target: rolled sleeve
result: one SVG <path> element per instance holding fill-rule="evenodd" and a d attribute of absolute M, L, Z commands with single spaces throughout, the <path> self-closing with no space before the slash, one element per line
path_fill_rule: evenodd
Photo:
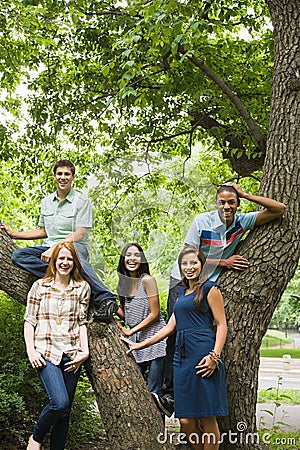
<path fill-rule="evenodd" d="M 241 223 L 245 231 L 250 230 L 252 230 L 255 226 L 256 220 L 259 213 L 259 211 L 254 211 L 256 212 L 252 212 L 241 215 Z"/>
<path fill-rule="evenodd" d="M 38 282 L 35 282 L 32 286 L 28 294 L 27 299 L 27 304 L 25 313 L 24 317 L 24 321 L 30 323 L 34 328 L 37 324 L 38 320 L 38 316 L 40 305 L 40 303 L 41 299 L 39 290 L 40 291 Z"/>
<path fill-rule="evenodd" d="M 75 227 L 77 228 L 79 227 L 92 228 L 93 224 L 92 217 L 92 208 L 91 203 L 89 199 L 82 196 L 79 196 L 76 212 L 75 221 Z"/>
<path fill-rule="evenodd" d="M 78 322 L 80 326 L 82 325 L 86 325 L 88 322 L 88 313 L 90 298 L 91 293 L 91 289 L 88 283 L 85 283 L 85 286 L 82 292 L 80 301 L 79 314 L 79 320 Z"/>

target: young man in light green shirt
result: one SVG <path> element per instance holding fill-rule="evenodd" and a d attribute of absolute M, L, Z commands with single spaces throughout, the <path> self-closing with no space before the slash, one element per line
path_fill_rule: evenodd
<path fill-rule="evenodd" d="M 43 277 L 46 271 L 55 245 L 59 242 L 72 242 L 76 247 L 82 267 L 82 276 L 91 285 L 91 297 L 94 301 L 97 308 L 94 314 L 94 318 L 106 322 L 110 321 L 113 314 L 118 308 L 115 296 L 102 282 L 98 277 L 89 262 L 89 255 L 88 244 L 89 232 L 92 227 L 92 208 L 90 200 L 82 194 L 73 189 L 72 185 L 75 178 L 75 167 L 70 160 L 60 160 L 55 163 L 53 172 L 57 190 L 42 200 L 38 228 L 34 230 L 23 232 L 14 232 L 7 225 L 1 225 L 12 239 L 31 240 L 44 239 L 44 245 L 17 249 L 12 256 L 13 263 L 39 278 Z"/>

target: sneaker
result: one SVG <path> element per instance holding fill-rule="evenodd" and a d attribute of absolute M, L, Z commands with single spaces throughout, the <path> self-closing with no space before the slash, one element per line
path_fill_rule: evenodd
<path fill-rule="evenodd" d="M 107 323 L 112 321 L 113 319 L 113 314 L 118 310 L 118 306 L 117 301 L 113 298 L 107 298 L 100 302 L 98 307 L 97 302 L 96 305 L 97 309 L 95 311 L 93 315 L 94 320 L 96 320 Z"/>
<path fill-rule="evenodd" d="M 159 408 L 167 417 L 171 417 L 174 412 L 174 401 L 173 397 L 169 394 L 167 394 L 163 396 L 159 396 L 159 395 L 155 393 L 151 393 L 153 399 L 156 404 Z"/>

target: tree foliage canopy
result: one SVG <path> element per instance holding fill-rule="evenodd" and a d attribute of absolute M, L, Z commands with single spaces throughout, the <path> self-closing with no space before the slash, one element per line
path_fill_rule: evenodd
<path fill-rule="evenodd" d="M 102 1 L 9 1 L 1 5 L 0 18 L 3 26 L 0 36 L 2 77 L 0 86 L 2 116 L 0 157 L 5 163 L 3 177 L 8 170 L 14 176 L 6 187 L 7 195 L 3 200 L 4 212 L 20 201 L 24 216 L 13 220 L 16 227 L 29 215 L 36 224 L 38 210 L 32 207 L 32 202 L 38 206 L 40 198 L 52 189 L 51 164 L 62 156 L 72 159 L 78 168 L 77 186 L 84 186 L 90 174 L 95 174 L 100 182 L 94 196 L 96 227 L 104 238 L 105 244 L 119 239 L 115 223 L 124 223 L 129 212 L 123 205 L 132 206 L 132 215 L 142 209 L 134 207 L 142 195 L 143 210 L 138 220 L 139 235 L 133 238 L 147 240 L 163 215 L 169 218 L 160 228 L 174 229 L 179 241 L 185 225 L 178 219 L 186 205 L 173 201 L 181 195 L 189 198 L 188 206 L 191 216 L 205 206 L 208 186 L 251 173 L 262 167 L 268 123 L 272 63 L 272 32 L 265 2 L 249 1 L 167 1 L 156 0 L 147 2 L 133 1 L 118 3 Z M 195 145 L 203 150 L 197 152 L 189 171 L 186 166 Z M 229 158 L 235 171 L 223 162 L 222 155 Z"/>
<path fill-rule="evenodd" d="M 243 152 L 252 157 L 263 152 L 264 137 L 267 133 L 272 61 L 272 37 L 264 2 L 245 1 L 217 2 L 175 1 L 128 2 L 124 6 L 102 1 L 30 1 L 25 2 L 9 1 L 2 6 L 2 33 L 0 43 L 2 50 L 2 76 L 1 88 L 7 92 L 3 105 L 11 113 L 20 117 L 22 113 L 21 105 L 26 103 L 26 123 L 23 137 L 18 147 L 34 145 L 39 151 L 39 157 L 52 158 L 48 151 L 59 152 L 67 145 L 86 154 L 98 149 L 104 163 L 117 156 L 139 156 L 145 161 L 149 152 L 189 156 L 191 143 L 201 141 L 226 151 L 233 150 L 241 156 Z M 28 87 L 27 99 L 22 99 L 14 92 L 21 82 Z M 248 113 L 247 117 L 236 108 L 236 97 Z M 257 129 L 255 134 L 249 121 L 251 117 Z M 216 79 L 224 84 L 217 86 Z"/>

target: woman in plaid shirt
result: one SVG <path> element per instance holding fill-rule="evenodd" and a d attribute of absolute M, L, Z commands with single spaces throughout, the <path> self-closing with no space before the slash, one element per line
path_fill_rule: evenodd
<path fill-rule="evenodd" d="M 36 281 L 33 285 L 28 295 L 27 306 L 24 318 L 24 334 L 27 352 L 30 363 L 38 372 L 50 402 L 42 411 L 29 440 L 27 450 L 41 450 L 44 437 L 52 426 L 50 450 L 63 450 L 67 439 L 70 411 L 82 364 L 89 356 L 87 333 L 87 315 L 90 297 L 90 286 L 80 275 L 81 267 L 74 244 L 66 242 L 60 242 L 54 249 L 45 277 Z"/>

